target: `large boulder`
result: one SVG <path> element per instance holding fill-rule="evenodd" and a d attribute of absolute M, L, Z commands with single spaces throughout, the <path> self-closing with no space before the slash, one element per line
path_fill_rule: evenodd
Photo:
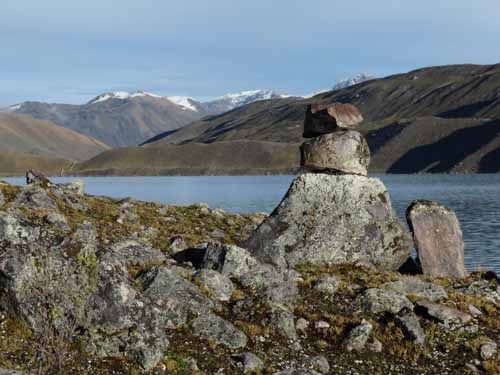
<path fill-rule="evenodd" d="M 363 121 L 363 117 L 359 110 L 354 106 L 350 104 L 334 103 L 330 104 L 315 104 L 308 107 L 305 118 L 303 136 L 306 138 L 311 138 L 325 134 L 331 133 L 336 130 L 341 129 L 350 129 L 354 128 Z"/>
<path fill-rule="evenodd" d="M 328 171 L 341 172 L 349 174 L 367 175 L 367 170 L 370 160 L 370 152 L 369 147 L 363 135 L 356 131 L 346 130 L 320 136 L 302 144 L 302 165 L 306 170 L 313 171 Z"/>
<path fill-rule="evenodd" d="M 351 175 L 308 174 L 296 178 L 281 203 L 251 236 L 247 244 L 254 256 L 264 262 L 268 262 L 280 267 L 303 265 L 327 265 L 365 261 L 384 269 L 397 270 L 410 255 L 412 246 L 410 235 L 400 222 L 392 209 L 389 196 L 383 183 L 377 179 Z"/>
<path fill-rule="evenodd" d="M 424 200 L 419 200 L 413 202 L 408 208 L 406 214 L 408 224 L 413 234 L 415 245 L 422 269 L 424 274 L 434 277 L 449 277 L 462 278 L 467 276 L 468 274 L 464 264 L 464 243 L 462 233 L 459 222 L 454 212 L 450 209 L 438 203 Z"/>

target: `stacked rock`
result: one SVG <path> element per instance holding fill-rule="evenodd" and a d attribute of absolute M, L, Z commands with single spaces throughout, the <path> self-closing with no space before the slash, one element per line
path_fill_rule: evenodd
<path fill-rule="evenodd" d="M 379 268 L 397 270 L 409 257 L 413 246 L 410 234 L 398 219 L 392 208 L 387 189 L 379 179 L 366 177 L 370 158 L 369 146 L 363 136 L 353 129 L 364 119 L 357 108 L 349 104 L 334 103 L 326 105 L 313 105 L 308 108 L 304 124 L 304 138 L 313 138 L 302 145 L 302 167 L 308 172 L 296 177 L 287 193 L 279 205 L 251 236 L 247 244 L 255 256 L 265 262 L 269 262 L 281 267 L 293 267 L 303 265 L 329 265 L 343 263 L 369 263 Z"/>
<path fill-rule="evenodd" d="M 308 171 L 341 172 L 366 176 L 370 158 L 370 152 L 369 147 L 365 139 L 359 132 L 351 130 L 363 121 L 363 117 L 357 108 L 349 104 L 334 103 L 329 105 L 319 105 L 309 106 L 304 125 L 304 138 L 314 138 L 302 145 L 302 167 Z"/>

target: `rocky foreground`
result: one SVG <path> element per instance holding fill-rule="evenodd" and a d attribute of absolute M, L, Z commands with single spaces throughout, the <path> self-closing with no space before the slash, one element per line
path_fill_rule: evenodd
<path fill-rule="evenodd" d="M 274 231 L 286 231 L 264 215 L 234 215 L 202 205 L 175 207 L 126 199 L 120 200 L 85 195 L 81 184 L 56 185 L 35 176 L 31 184 L 23 188 L 0 183 L 0 369 L 0 374 L 292 374 L 500 374 L 498 346 L 500 339 L 500 283 L 493 272 L 475 272 L 462 278 L 436 278 L 426 275 L 406 275 L 394 270 L 394 263 L 381 261 L 377 270 L 370 261 L 346 259 L 335 253 L 336 261 L 321 265 L 325 250 L 322 246 L 309 265 L 302 245 L 290 252 L 283 242 L 275 243 L 273 249 L 284 246 L 284 250 L 268 261 L 257 252 L 236 246 L 255 242 L 267 227 Z M 374 244 L 366 250 L 372 257 L 381 251 Z M 305 175 L 302 180 L 305 184 L 318 178 Z M 352 186 L 360 176 L 347 176 Z M 264 219 L 268 222 L 257 232 L 253 232 Z M 401 259 L 401 254 L 395 251 L 391 259 Z M 392 215 L 387 218 L 390 235 Z M 390 238 L 402 231 L 398 226 Z M 253 241 L 245 241 L 253 233 Z"/>

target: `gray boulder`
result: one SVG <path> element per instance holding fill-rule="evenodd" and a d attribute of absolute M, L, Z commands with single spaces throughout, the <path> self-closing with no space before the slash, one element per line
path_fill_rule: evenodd
<path fill-rule="evenodd" d="M 383 284 L 380 288 L 396 291 L 403 294 L 415 296 L 433 301 L 437 301 L 442 299 L 446 299 L 448 296 L 445 290 L 442 286 L 422 281 L 416 278 L 407 278 L 400 280 Z"/>
<path fill-rule="evenodd" d="M 38 185 L 34 184 L 25 186 L 22 189 L 17 195 L 13 203 L 13 207 L 21 207 L 31 209 L 40 209 L 55 210 L 57 209 L 56 205 L 54 201 L 48 194 L 47 190 Z"/>
<path fill-rule="evenodd" d="M 49 180 L 42 172 L 31 169 L 26 172 L 26 184 L 29 185 L 38 185 L 43 187 L 47 187 L 51 185 L 51 183 Z"/>
<path fill-rule="evenodd" d="M 207 247 L 205 255 L 202 264 L 202 268 L 212 269 L 221 273 L 229 277 L 239 278 L 242 275 L 248 272 L 258 264 L 257 260 L 251 256 L 251 254 L 245 249 L 232 245 L 228 245 L 215 242 L 210 242 Z"/>
<path fill-rule="evenodd" d="M 225 302 L 230 300 L 233 292 L 235 289 L 234 285 L 228 277 L 216 271 L 208 269 L 202 269 L 197 275 L 201 288 L 206 290 L 209 294 L 212 297 L 219 301 Z"/>
<path fill-rule="evenodd" d="M 405 308 L 396 315 L 395 319 L 402 329 L 404 333 L 409 339 L 413 340 L 420 345 L 424 345 L 426 337 L 424 330 L 423 330 L 415 313 L 411 310 Z"/>
<path fill-rule="evenodd" d="M 0 190 L 0 206 L 3 206 L 5 204 L 5 200 L 4 195 L 1 189 Z M 0 185 L 1 187 L 1 182 Z"/>
<path fill-rule="evenodd" d="M 374 315 L 386 313 L 398 314 L 401 310 L 405 308 L 413 310 L 413 305 L 406 296 L 398 292 L 388 290 L 372 288 L 367 290 L 357 297 L 355 304 L 362 310 L 367 313 L 376 314 Z"/>
<path fill-rule="evenodd" d="M 373 330 L 373 326 L 369 322 L 363 321 L 363 322 L 351 330 L 348 335 L 346 339 L 345 344 L 346 350 L 350 352 L 355 351 L 360 352 L 364 350 L 368 341 Z"/>
<path fill-rule="evenodd" d="M 338 131 L 333 133 L 320 136 L 302 144 L 302 166 L 305 170 L 318 172 L 319 171 L 325 171 L 340 172 L 348 174 L 367 175 L 367 170 L 370 160 L 370 152 L 369 147 L 364 137 L 359 132 L 353 131 Z"/>
<path fill-rule="evenodd" d="M 434 277 L 451 277 L 462 278 L 467 276 L 468 274 L 464 264 L 464 244 L 463 237 L 459 222 L 454 212 L 450 209 L 436 202 L 420 200 L 421 201 L 414 201 L 408 208 L 406 214 L 408 224 L 413 234 L 415 245 L 422 269 L 424 274 Z"/>
<path fill-rule="evenodd" d="M 230 349 L 237 349 L 244 348 L 247 343 L 247 339 L 246 335 L 235 327 L 229 322 L 213 314 L 201 314 L 199 317 L 192 321 L 192 328 L 195 335 L 208 339 L 214 340 L 217 344 L 221 344 Z"/>
<path fill-rule="evenodd" d="M 316 174 L 308 173 L 296 178 L 280 204 L 252 235 L 246 244 L 255 257 L 263 262 L 268 262 L 282 268 L 307 264 L 318 265 L 329 265 L 343 263 L 354 263 L 362 260 L 384 269 L 396 270 L 410 255 L 412 246 L 410 236 L 398 219 L 392 208 L 387 190 L 380 180 L 361 176 Z"/>
<path fill-rule="evenodd" d="M 320 355 L 317 356 L 309 357 L 303 362 L 305 362 L 305 366 L 303 367 L 309 368 L 322 374 L 327 374 L 330 370 L 330 366 L 328 361 L 324 356 Z"/>
<path fill-rule="evenodd" d="M 338 103 L 333 103 L 331 104 L 314 104 L 309 106 L 306 112 L 304 126 L 304 131 L 303 136 L 306 138 L 311 138 L 334 132 L 335 131 L 341 129 L 350 129 L 354 128 L 363 121 L 363 117 L 359 110 L 354 105 Z"/>

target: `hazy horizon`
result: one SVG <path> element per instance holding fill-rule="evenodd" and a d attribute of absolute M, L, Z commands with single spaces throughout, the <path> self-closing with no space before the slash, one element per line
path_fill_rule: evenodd
<path fill-rule="evenodd" d="M 273 89 L 293 95 L 302 95 L 329 88 L 337 81 L 364 72 L 381 77 L 428 66 L 471 63 L 488 64 L 500 62 L 500 52 L 492 48 L 500 35 L 500 2 L 491 0 L 480 0 L 473 3 L 462 0 L 423 0 L 418 3 L 384 0 L 374 3 L 360 0 L 344 1 L 315 0 L 307 2 L 278 0 L 272 1 L 237 2 L 228 0 L 177 2 L 153 0 L 134 1 L 130 0 L 71 2 L 60 0 L 4 0 L 0 14 L 1 69 L 0 107 L 28 100 L 81 104 L 104 92 L 142 90 L 166 96 L 190 96 L 200 100 L 218 97 L 226 93 L 257 89 Z"/>

